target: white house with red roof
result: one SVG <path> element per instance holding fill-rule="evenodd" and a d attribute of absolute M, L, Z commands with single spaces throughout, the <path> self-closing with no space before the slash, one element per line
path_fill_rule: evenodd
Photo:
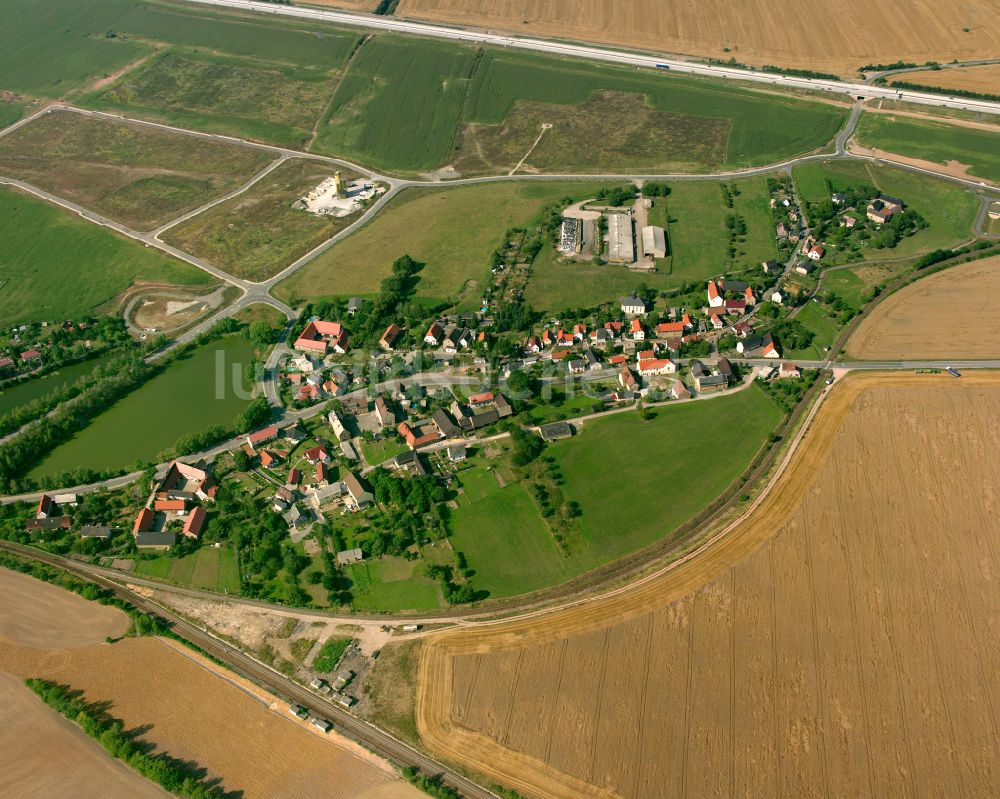
<path fill-rule="evenodd" d="M 471 407 L 479 407 L 484 405 L 493 403 L 495 399 L 493 392 L 483 392 L 468 396 L 468 402 Z"/>
<path fill-rule="evenodd" d="M 676 372 L 676 364 L 670 359 L 647 358 L 638 361 L 637 368 L 640 375 L 644 377 L 669 374 Z"/>
<path fill-rule="evenodd" d="M 645 340 L 645 331 L 640 320 L 637 318 L 632 318 L 630 325 L 630 334 L 632 339 L 637 340 Z"/>
<path fill-rule="evenodd" d="M 801 373 L 797 366 L 793 363 L 783 361 L 779 367 L 778 378 L 800 378 Z"/>
<path fill-rule="evenodd" d="M 276 425 L 271 425 L 246 436 L 246 442 L 255 453 L 259 445 L 276 438 L 278 434 L 278 429 Z"/>
<path fill-rule="evenodd" d="M 818 261 L 824 256 L 825 252 L 824 248 L 819 244 L 815 244 L 808 250 L 807 257 L 813 260 Z"/>
<path fill-rule="evenodd" d="M 330 351 L 340 354 L 346 353 L 348 342 L 347 332 L 341 323 L 319 320 L 313 320 L 308 323 L 304 331 L 294 342 L 294 348 L 322 355 L 326 355 Z"/>
<path fill-rule="evenodd" d="M 328 450 L 322 445 L 318 445 L 305 451 L 304 456 L 308 462 L 312 464 L 321 463 L 327 463 L 331 460 Z"/>
<path fill-rule="evenodd" d="M 689 314 L 684 313 L 680 321 L 672 322 L 662 322 L 657 324 L 655 328 L 656 335 L 661 338 L 666 337 L 682 337 L 684 333 L 692 328 L 693 324 Z"/>
<path fill-rule="evenodd" d="M 709 307 L 721 307 L 724 302 L 724 297 L 722 292 L 714 280 L 709 280 L 707 287 L 707 297 Z"/>
<path fill-rule="evenodd" d="M 393 322 L 387 328 L 380 339 L 379 344 L 381 348 L 387 351 L 392 351 L 397 340 L 402 333 L 402 329 Z"/>
<path fill-rule="evenodd" d="M 193 509 L 187 518 L 184 525 L 183 530 L 183 535 L 193 538 L 198 538 L 204 527 L 207 517 L 207 513 L 204 508 L 198 506 Z"/>
<path fill-rule="evenodd" d="M 424 338 L 425 343 L 432 346 L 439 346 L 444 338 L 444 329 L 438 322 L 434 322 L 430 326 Z"/>
<path fill-rule="evenodd" d="M 618 377 L 618 381 L 623 389 L 631 391 L 637 390 L 638 387 L 638 383 L 634 375 L 627 365 L 623 365 Z"/>

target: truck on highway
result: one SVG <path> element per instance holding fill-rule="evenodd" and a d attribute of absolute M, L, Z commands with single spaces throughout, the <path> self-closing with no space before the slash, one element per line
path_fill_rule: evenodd
<path fill-rule="evenodd" d="M 949 374 L 957 378 L 962 376 L 959 371 L 953 367 L 949 366 L 945 368 Z"/>

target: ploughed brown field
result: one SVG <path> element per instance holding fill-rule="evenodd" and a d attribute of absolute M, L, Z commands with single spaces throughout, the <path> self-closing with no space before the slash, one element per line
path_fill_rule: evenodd
<path fill-rule="evenodd" d="M 847 353 L 854 358 L 870 360 L 923 359 L 1000 359 L 1000 255 L 949 268 L 912 283 L 877 305 L 862 322 L 847 343 Z"/>
<path fill-rule="evenodd" d="M 848 0 L 745 0 L 741 2 L 718 0 L 575 0 L 566 3 L 547 0 L 401 0 L 396 15 L 558 38 L 623 45 L 665 52 L 735 60 L 757 66 L 768 64 L 815 70 L 853 76 L 858 68 L 869 63 L 944 61 L 995 57 L 1000 50 L 1000 19 L 993 0 L 906 0 L 893 4 L 860 6 Z"/>
<path fill-rule="evenodd" d="M 0 569 L 0 713 L 0 796 L 35 797 L 166 797 L 163 791 L 110 756 L 78 728 L 46 706 L 21 683 L 27 676 L 44 678 L 83 692 L 86 701 L 108 703 L 108 712 L 160 752 L 199 764 L 228 791 L 241 791 L 244 799 L 282 797 L 338 799 L 419 799 L 423 794 L 401 780 L 389 765 L 335 735 L 323 736 L 288 714 L 287 705 L 182 647 L 159 638 L 129 638 L 111 645 L 98 643 L 128 628 L 126 615 L 29 577 Z M 75 648 L 60 648 L 63 640 Z"/>
<path fill-rule="evenodd" d="M 902 73 L 889 78 L 890 82 L 896 80 L 929 86 L 970 91 L 985 94 L 1000 94 L 1000 64 L 978 66 Z"/>
<path fill-rule="evenodd" d="M 584 797 L 767 796 L 782 797 L 995 796 L 1000 794 L 1000 590 L 1000 529 L 995 521 L 999 503 L 1000 375 L 976 374 L 957 380 L 943 376 L 881 373 L 849 376 L 832 390 L 780 478 L 748 516 L 675 566 L 613 595 L 534 617 L 440 633 L 424 646 L 418 689 L 417 726 L 428 748 L 532 797 Z"/>

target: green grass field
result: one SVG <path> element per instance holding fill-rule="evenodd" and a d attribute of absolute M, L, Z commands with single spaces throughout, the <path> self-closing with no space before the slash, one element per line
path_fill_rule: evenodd
<path fill-rule="evenodd" d="M 313 149 L 318 152 L 343 156 L 363 163 L 410 173 L 431 170 L 445 162 L 451 150 L 475 57 L 474 49 L 423 39 L 380 36 L 365 44 L 355 58 L 333 97 L 329 113 L 322 122 Z"/>
<path fill-rule="evenodd" d="M 826 355 L 825 348 L 830 348 L 842 328 L 838 321 L 831 316 L 826 306 L 810 300 L 794 318 L 815 335 L 814 339 L 808 348 L 797 350 L 787 350 L 782 353 L 785 358 L 812 360 L 822 360 Z"/>
<path fill-rule="evenodd" d="M 0 88 L 45 97 L 64 96 L 112 74 L 154 51 L 154 43 L 173 44 L 266 61 L 329 70 L 342 64 L 358 36 L 327 25 L 318 25 L 299 20 L 276 19 L 258 20 L 210 9 L 139 0 L 48 0 L 42 4 L 31 0 L 8 0 L 4 7 L 5 16 L 0 35 Z"/>
<path fill-rule="evenodd" d="M 104 4 L 121 10 L 110 26 L 121 35 L 215 53 L 219 52 L 263 63 L 283 64 L 323 71 L 335 69 L 343 64 L 359 37 L 357 32 L 325 24 L 312 23 L 301 19 L 251 17 L 201 6 L 186 6 L 173 3 L 145 2 L 141 0 L 112 0 Z M 56 5 L 70 1 L 57 0 Z"/>
<path fill-rule="evenodd" d="M 803 201 L 814 202 L 829 199 L 830 191 L 841 191 L 852 186 L 869 185 L 886 194 L 900 198 L 928 222 L 928 227 L 901 241 L 895 248 L 882 250 L 872 249 L 864 251 L 866 260 L 881 260 L 913 256 L 938 248 L 950 246 L 970 239 L 979 206 L 977 198 L 968 190 L 933 177 L 910 172 L 899 168 L 856 161 L 830 161 L 803 165 L 794 169 L 793 178 Z"/>
<path fill-rule="evenodd" d="M 458 500 L 459 508 L 452 512 L 451 525 L 453 532 L 450 538 L 453 547 L 464 554 L 474 574 L 470 581 L 477 590 L 486 590 L 494 597 L 516 595 L 561 582 L 571 575 L 570 563 L 561 556 L 535 502 L 522 485 L 507 478 L 507 485 L 502 489 L 494 474 L 485 469 L 486 464 L 497 466 L 497 461 L 477 461 L 475 467 L 459 474 L 464 493 Z"/>
<path fill-rule="evenodd" d="M 151 118 L 194 129 L 213 131 L 303 149 L 311 136 L 313 126 L 321 114 L 334 87 L 334 80 L 327 73 L 312 73 L 292 67 L 265 66 L 207 55 L 194 56 L 186 52 L 170 50 L 148 61 L 110 86 L 81 99 L 79 104 L 96 109 L 121 112 L 129 116 Z"/>
<path fill-rule="evenodd" d="M 868 113 L 862 116 L 856 132 L 857 141 L 864 146 L 944 165 L 952 160 L 968 166 L 970 175 L 996 182 L 1000 180 L 1000 134 L 947 123 L 881 114 Z"/>
<path fill-rule="evenodd" d="M 259 150 L 151 128 L 86 117 L 74 112 L 58 111 L 43 115 L 0 139 L 0 174 L 21 179 L 138 230 L 148 230 L 236 187 L 265 166 L 272 156 Z"/>
<path fill-rule="evenodd" d="M 238 594 L 240 589 L 239 569 L 235 553 L 231 548 L 225 547 L 204 546 L 191 554 L 178 559 L 164 555 L 149 559 L 137 560 L 134 574 L 138 576 L 152 577 L 179 585 L 223 593 Z"/>
<path fill-rule="evenodd" d="M 408 449 L 407 447 L 394 438 L 386 438 L 378 442 L 368 442 L 362 441 L 361 446 L 362 453 L 366 462 L 370 465 L 377 465 L 397 456 Z"/>
<path fill-rule="evenodd" d="M 24 114 L 24 106 L 22 102 L 0 102 L 0 129 L 5 128 L 21 119 Z"/>
<path fill-rule="evenodd" d="M 550 243 L 546 243 L 535 262 L 525 296 L 526 300 L 534 309 L 557 312 L 564 309 L 589 307 L 630 294 L 641 284 L 656 290 L 668 289 L 673 283 L 667 274 L 661 273 L 635 273 L 621 266 L 597 265 L 587 262 L 562 262 L 559 255 Z"/>
<path fill-rule="evenodd" d="M 582 573 L 663 538 L 717 497 L 743 470 L 781 419 L 781 412 L 756 384 L 735 395 L 655 409 L 655 418 L 644 423 L 632 412 L 588 422 L 580 435 L 550 445 L 547 451 L 557 459 L 566 481 L 562 488 L 567 499 L 579 502 L 584 512 L 580 519 L 584 542 L 583 550 L 571 555 L 573 573 Z"/>
<path fill-rule="evenodd" d="M 871 286 L 854 271 L 849 269 L 839 269 L 825 274 L 823 278 L 823 287 L 837 295 L 854 308 L 860 308 L 870 290 Z"/>
<path fill-rule="evenodd" d="M 741 215 L 747 226 L 746 241 L 738 246 L 736 258 L 742 268 L 757 267 L 762 261 L 778 257 L 769 208 L 766 177 L 753 177 L 727 183 L 735 188 L 732 211 L 723 203 L 722 184 L 713 182 L 678 182 L 672 185 L 670 195 L 666 200 L 672 254 L 670 272 L 674 285 L 710 277 L 723 271 L 728 255 L 727 214 Z"/>
<path fill-rule="evenodd" d="M 269 278 L 355 220 L 357 215 L 343 218 L 320 216 L 292 208 L 292 203 L 335 172 L 332 166 L 321 162 L 295 158 L 285 162 L 242 194 L 213 207 L 163 234 L 164 240 L 239 277 L 259 281 Z"/>
<path fill-rule="evenodd" d="M 426 610 L 437 609 L 444 606 L 439 585 L 422 574 L 419 561 L 409 561 L 396 557 L 384 557 L 377 560 L 369 560 L 346 567 L 345 571 L 352 582 L 353 608 L 358 611 L 397 612 L 407 610 Z"/>
<path fill-rule="evenodd" d="M 417 296 L 437 300 L 456 297 L 470 279 L 480 287 L 489 275 L 489 254 L 498 246 L 509 226 L 529 224 L 547 203 L 568 196 L 583 200 L 594 184 L 535 183 L 511 183 L 439 189 L 408 189 L 394 199 L 366 226 L 342 241 L 278 285 L 276 292 L 282 299 L 365 295 L 377 292 L 381 280 L 390 274 L 393 261 L 406 253 L 426 265 L 418 275 Z"/>
<path fill-rule="evenodd" d="M 112 28 L 120 15 L 136 4 L 127 0 L 56 0 L 39 4 L 33 0 L 8 0 L 4 6 L 4 24 L 0 29 L 0 88 L 42 96 L 59 96 L 93 79 L 118 70 L 148 52 L 148 48 L 140 42 L 105 37 L 105 33 Z"/>
<path fill-rule="evenodd" d="M 542 164 L 549 158 L 554 166 L 606 170 L 642 165 L 698 171 L 725 166 L 747 166 L 777 161 L 802 152 L 813 151 L 830 141 L 845 118 L 845 110 L 796 98 L 765 95 L 711 81 L 665 74 L 661 71 L 641 70 L 510 51 L 486 50 L 476 73 L 466 106 L 465 122 L 529 129 L 518 146 L 531 143 L 539 128 L 523 120 L 533 114 L 542 120 L 537 109 L 542 105 L 583 107 L 599 91 L 632 94 L 652 112 L 626 143 L 605 149 L 600 120 L 561 136 L 558 131 L 537 155 Z M 485 140 L 498 134 L 481 131 L 475 137 Z M 563 122 L 572 129 L 580 120 Z M 514 164 L 528 148 L 524 146 Z"/>
<path fill-rule="evenodd" d="M 471 460 L 472 467 L 458 473 L 463 490 L 451 518 L 451 545 L 465 556 L 473 573 L 471 584 L 495 597 L 515 595 L 555 585 L 657 541 L 704 508 L 740 474 L 780 420 L 781 410 L 755 385 L 735 395 L 655 409 L 655 418 L 643 423 L 634 412 L 588 421 L 580 434 L 549 446 L 546 452 L 556 458 L 565 480 L 561 487 L 566 499 L 581 503 L 581 541 L 562 556 L 536 504 L 524 485 L 514 480 L 507 458 Z M 504 474 L 507 484 L 502 488 L 488 466 Z"/>
<path fill-rule="evenodd" d="M 6 324 L 83 317 L 124 290 L 136 280 L 142 280 L 184 285 L 207 285 L 215 280 L 201 270 L 71 215 L 39 200 L 8 190 L 0 190 L 0 306 L 0 316 Z"/>
<path fill-rule="evenodd" d="M 702 171 L 716 167 L 761 164 L 827 145 L 844 119 L 845 110 L 799 98 L 763 94 L 711 81 L 511 51 L 477 50 L 463 44 L 378 34 L 365 44 L 336 90 L 314 145 L 317 151 L 345 156 L 383 169 L 413 174 L 456 162 L 469 171 L 506 171 L 522 157 L 545 121 L 554 126 L 529 162 L 545 170 Z M 0 87 L 43 97 L 74 95 L 158 52 L 154 62 L 118 79 L 116 86 L 86 101 L 216 130 L 299 145 L 325 105 L 339 70 L 356 46 L 358 33 L 298 19 L 247 17 L 233 12 L 137 0 L 53 0 L 42 5 L 30 0 L 10 0 L 0 41 Z"/>

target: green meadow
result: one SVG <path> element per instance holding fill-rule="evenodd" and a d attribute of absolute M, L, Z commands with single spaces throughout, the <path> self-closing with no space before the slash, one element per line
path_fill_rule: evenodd
<path fill-rule="evenodd" d="M 597 184 L 563 183 L 522 183 L 510 182 L 438 189 L 409 188 L 395 198 L 370 222 L 357 232 L 337 244 L 278 285 L 276 294 L 284 299 L 363 295 L 377 292 L 381 280 L 390 274 L 393 261 L 406 253 L 425 265 L 419 273 L 416 289 L 418 296 L 439 301 L 456 297 L 469 280 L 480 286 L 489 278 L 489 255 L 502 241 L 505 233 L 510 226 L 530 224 L 546 204 L 567 197 L 584 200 Z"/>
<path fill-rule="evenodd" d="M 450 153 L 475 57 L 474 49 L 423 39 L 379 36 L 362 46 L 333 96 L 328 113 L 320 123 L 318 136 L 313 149 L 318 152 L 346 157 L 368 165 L 410 173 L 434 169 L 445 162 Z"/>
<path fill-rule="evenodd" d="M 864 146 L 944 165 L 954 161 L 968 166 L 969 175 L 996 182 L 1000 181 L 1000 133 L 966 127 L 949 123 L 882 114 L 868 113 L 861 117 L 856 134 L 857 141 Z"/>
<path fill-rule="evenodd" d="M 185 263 L 78 218 L 39 200 L 8 190 L 0 190 L 0 293 L 0 319 L 5 324 L 86 316 L 130 286 L 135 279 L 185 285 L 207 285 L 214 281 L 209 275 Z"/>
<path fill-rule="evenodd" d="M 228 594 L 238 594 L 240 590 L 239 570 L 236 553 L 229 547 L 202 546 L 192 554 L 177 558 L 164 555 L 136 560 L 134 573 L 139 576 L 155 578 L 179 585 Z"/>
<path fill-rule="evenodd" d="M 558 584 L 669 536 L 672 531 L 706 507 L 741 474 L 781 419 L 781 411 L 756 384 L 735 395 L 653 409 L 653 418 L 644 422 L 633 411 L 589 421 L 575 437 L 550 444 L 545 453 L 555 458 L 564 479 L 560 487 L 567 501 L 579 501 L 581 540 L 569 544 L 568 556 L 560 553 L 534 499 L 512 473 L 506 459 L 470 460 L 471 467 L 458 472 L 462 491 L 451 519 L 453 548 L 464 555 L 472 571 L 471 582 L 476 589 L 489 591 L 492 597 L 515 595 Z M 504 474 L 506 485 L 501 486 L 493 472 Z"/>
<path fill-rule="evenodd" d="M 623 413 L 587 423 L 579 435 L 550 445 L 547 452 L 556 458 L 566 481 L 562 488 L 567 500 L 579 502 L 583 512 L 580 521 L 584 542 L 583 550 L 571 557 L 574 573 L 581 573 L 669 536 L 670 532 L 702 510 L 740 475 L 780 421 L 783 414 L 756 383 L 735 395 L 653 409 L 654 418 L 644 422 L 634 413 Z"/>

